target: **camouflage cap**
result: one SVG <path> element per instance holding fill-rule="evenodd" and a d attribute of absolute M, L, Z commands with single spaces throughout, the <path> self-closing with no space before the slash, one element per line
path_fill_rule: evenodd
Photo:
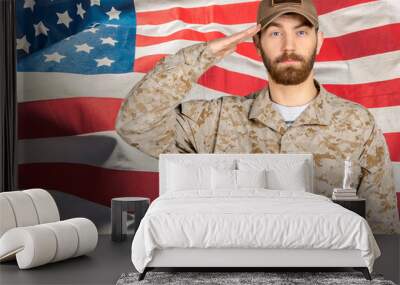
<path fill-rule="evenodd" d="M 280 16 L 287 13 L 296 13 L 301 15 L 305 17 L 317 30 L 319 26 L 317 12 L 312 0 L 262 0 L 259 5 L 257 17 L 257 24 L 261 24 L 261 29 L 263 29 L 275 19 Z"/>

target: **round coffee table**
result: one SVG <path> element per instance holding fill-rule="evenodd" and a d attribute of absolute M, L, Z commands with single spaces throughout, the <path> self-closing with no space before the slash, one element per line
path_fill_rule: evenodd
<path fill-rule="evenodd" d="M 140 222 L 144 216 L 149 206 L 150 202 L 150 198 L 140 197 L 120 197 L 116 198 L 112 198 L 111 203 L 111 213 L 112 235 L 112 241 L 122 241 L 126 239 L 127 231 L 127 212 L 130 211 L 134 212 L 135 218 L 134 226 L 135 234 L 139 226 Z"/>

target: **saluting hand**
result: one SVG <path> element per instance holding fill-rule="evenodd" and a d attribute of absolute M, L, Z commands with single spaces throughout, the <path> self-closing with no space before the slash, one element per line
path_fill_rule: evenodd
<path fill-rule="evenodd" d="M 238 44 L 255 35 L 260 31 L 261 25 L 257 25 L 247 29 L 226 37 L 212 40 L 208 43 L 208 47 L 215 56 L 220 57 L 224 57 L 235 51 Z"/>

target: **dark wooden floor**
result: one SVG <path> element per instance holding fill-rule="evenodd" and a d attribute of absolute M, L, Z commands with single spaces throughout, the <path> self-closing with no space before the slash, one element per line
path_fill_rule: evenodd
<path fill-rule="evenodd" d="M 86 256 L 83 256 L 27 270 L 19 270 L 16 262 L 0 263 L 0 285 L 29 284 L 37 285 L 42 284 L 115 284 L 122 273 L 135 271 L 130 258 L 131 238 L 121 243 L 112 242 L 109 235 L 100 235 L 98 245 L 95 251 Z M 388 236 L 376 236 L 377 241 L 382 252 L 382 257 L 375 262 L 374 272 L 384 274 L 385 279 L 392 280 L 399 285 L 399 243 L 399 239 Z M 305 271 L 313 271 L 311 269 Z"/>
<path fill-rule="evenodd" d="M 86 256 L 83 256 L 26 270 L 19 270 L 16 262 L 9 262 L 0 264 L 0 285 L 19 284 L 98 284 L 115 284 L 122 273 L 135 271 L 130 258 L 131 239 L 123 242 L 119 243 L 112 242 L 109 235 L 100 235 L 97 247 L 94 251 Z"/>

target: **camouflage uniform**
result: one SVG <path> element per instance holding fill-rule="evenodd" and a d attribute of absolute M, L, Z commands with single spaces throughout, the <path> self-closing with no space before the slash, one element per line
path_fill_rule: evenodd
<path fill-rule="evenodd" d="M 219 60 L 208 50 L 206 42 L 181 49 L 178 53 L 165 58 L 134 87 L 124 102 L 117 118 L 116 129 L 120 136 L 131 145 L 156 158 L 161 153 L 313 153 L 315 164 L 315 193 L 330 197 L 334 187 L 342 187 L 344 158 L 351 157 L 354 165 L 353 185 L 358 189 L 358 195 L 367 200 L 367 219 L 374 233 L 400 233 L 400 228 L 391 163 L 383 134 L 377 126 L 371 113 L 361 105 L 345 100 L 327 92 L 318 82 L 314 81 L 319 93 L 295 121 L 291 127 L 287 127 L 280 114 L 272 106 L 268 88 L 245 97 L 233 96 L 226 96 L 211 100 L 194 100 L 181 103 L 193 85 L 205 71 Z"/>

